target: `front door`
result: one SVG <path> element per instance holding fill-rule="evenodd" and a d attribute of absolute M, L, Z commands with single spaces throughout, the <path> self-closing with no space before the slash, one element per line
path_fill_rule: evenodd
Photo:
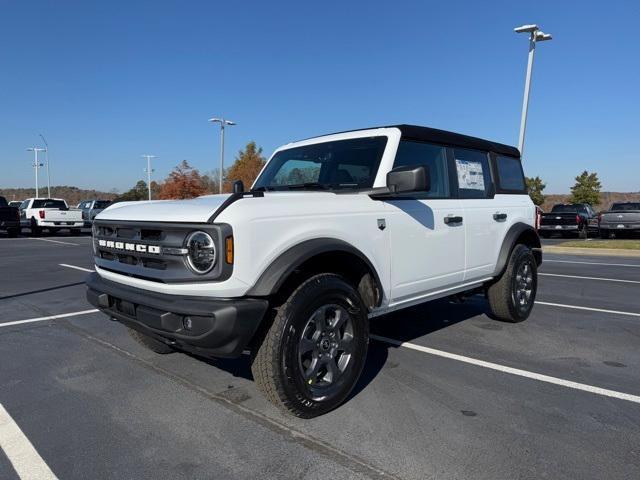
<path fill-rule="evenodd" d="M 447 149 L 441 146 L 406 140 L 401 140 L 393 167 L 412 165 L 424 165 L 429 168 L 431 183 L 429 191 L 406 194 L 386 201 L 389 212 L 387 222 L 391 248 L 390 256 L 391 272 L 391 304 L 396 304 L 427 296 L 432 293 L 451 288 L 462 283 L 465 269 L 465 237 L 464 214 L 460 201 L 452 196 L 453 188 L 449 173 L 451 166 L 447 158 Z"/>

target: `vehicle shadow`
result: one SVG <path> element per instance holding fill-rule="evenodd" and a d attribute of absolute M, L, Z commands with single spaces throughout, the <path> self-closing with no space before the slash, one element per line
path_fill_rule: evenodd
<path fill-rule="evenodd" d="M 4 300 L 26 296 L 40 293 L 49 292 L 74 286 L 84 285 L 86 283 L 83 281 L 81 282 L 77 282 L 60 285 L 52 287 L 14 294 L 4 296 L 0 296 L 0 300 Z"/>
<path fill-rule="evenodd" d="M 370 325 L 371 334 L 391 338 L 398 341 L 407 342 L 417 339 L 454 325 L 481 314 L 487 314 L 487 308 L 484 301 L 473 301 L 462 303 L 453 303 L 446 299 L 441 299 L 372 319 Z M 369 344 L 368 356 L 360 379 L 352 391 L 347 401 L 359 394 L 374 380 L 387 363 L 389 349 L 398 347 L 381 341 L 371 340 Z M 250 363 L 250 356 L 245 354 L 236 359 L 228 359 L 218 358 L 210 359 L 196 356 L 186 353 L 194 358 L 226 371 L 236 377 L 253 380 Z"/>

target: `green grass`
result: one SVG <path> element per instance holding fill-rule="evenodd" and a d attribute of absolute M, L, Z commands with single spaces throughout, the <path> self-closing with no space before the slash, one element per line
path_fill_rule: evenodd
<path fill-rule="evenodd" d="M 600 249 L 609 249 L 632 250 L 640 250 L 640 240 L 614 239 L 616 240 L 576 240 L 564 242 L 556 245 L 562 247 L 587 248 Z"/>

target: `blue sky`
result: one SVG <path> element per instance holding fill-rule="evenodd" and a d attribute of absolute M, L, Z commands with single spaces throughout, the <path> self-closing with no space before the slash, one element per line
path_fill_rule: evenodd
<path fill-rule="evenodd" d="M 640 16 L 640 1 L 432 2 L 420 1 L 226 2 L 198 1 L 46 1 L 3 1 L 0 29 L 0 187 L 34 186 L 31 154 L 24 149 L 38 143 L 41 132 L 50 144 L 52 183 L 92 188 L 126 190 L 144 175 L 142 153 L 156 154 L 156 176 L 162 178 L 184 158 L 203 172 L 215 168 L 218 162 L 218 130 L 206 122 L 213 115 L 224 115 L 239 123 L 227 132 L 227 165 L 245 143 L 254 139 L 268 154 L 279 145 L 297 139 L 345 129 L 399 123 L 412 123 L 461 132 L 511 144 L 517 143 L 527 49 L 526 36 L 513 33 L 513 26 L 534 22 L 555 36 L 553 41 L 538 45 L 525 152 L 525 173 L 546 179 L 548 193 L 565 193 L 580 170 L 597 170 L 606 191 L 640 191 L 640 118 L 640 56 L 636 31 Z"/>

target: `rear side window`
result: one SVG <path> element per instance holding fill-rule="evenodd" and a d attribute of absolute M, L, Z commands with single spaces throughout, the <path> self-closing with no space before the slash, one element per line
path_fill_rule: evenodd
<path fill-rule="evenodd" d="M 524 176 L 520 160 L 516 158 L 498 155 L 496 158 L 496 162 L 499 188 L 502 190 L 512 191 L 524 193 L 526 190 Z"/>
<path fill-rule="evenodd" d="M 416 166 L 420 165 L 428 167 L 431 181 L 429 192 L 420 193 L 420 197 L 429 198 L 446 198 L 450 196 L 449 179 L 447 169 L 447 161 L 446 148 L 444 147 L 414 141 L 402 140 L 399 145 L 394 164 L 394 168 L 404 166 Z M 417 196 L 414 193 L 410 196 Z"/>
<path fill-rule="evenodd" d="M 459 197 L 465 199 L 479 199 L 488 198 L 491 191 L 492 181 L 491 173 L 489 165 L 488 154 L 481 151 L 458 148 L 454 148 L 455 163 L 458 181 Z"/>

